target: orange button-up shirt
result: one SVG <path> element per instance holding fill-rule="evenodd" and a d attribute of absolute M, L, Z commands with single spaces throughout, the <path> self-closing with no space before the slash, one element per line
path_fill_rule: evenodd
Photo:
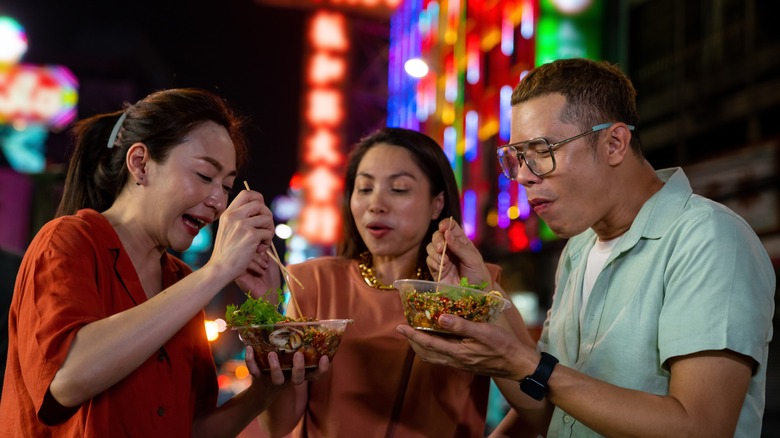
<path fill-rule="evenodd" d="M 25 437 L 66 436 L 80 437 L 159 436 L 190 436 L 193 418 L 216 407 L 217 393 L 216 371 L 204 327 L 204 313 L 200 312 L 138 368 L 112 387 L 76 408 L 67 409 L 57 404 L 47 392 L 54 375 L 60 368 L 79 329 L 88 324 L 139 305 L 147 300 L 138 276 L 114 229 L 101 214 L 93 210 L 80 210 L 77 215 L 58 218 L 45 225 L 30 244 L 21 266 L 9 315 L 9 351 L 0 409 L 0 435 Z M 163 275 L 163 287 L 167 288 L 192 271 L 182 261 L 165 253 L 160 259 Z"/>

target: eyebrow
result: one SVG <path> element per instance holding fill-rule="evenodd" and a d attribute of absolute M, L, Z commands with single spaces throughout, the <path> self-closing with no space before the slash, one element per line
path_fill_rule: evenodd
<path fill-rule="evenodd" d="M 195 158 L 207 162 L 216 168 L 218 172 L 222 172 L 224 169 L 224 167 L 220 162 L 213 158 L 209 156 L 200 156 Z M 237 171 L 234 170 L 227 175 L 229 175 L 234 176 L 232 175 L 237 175 Z"/>
<path fill-rule="evenodd" d="M 396 173 L 390 175 L 388 179 L 395 179 L 406 176 L 415 180 L 417 179 L 412 173 L 404 171 Z M 376 179 L 376 177 L 368 173 L 364 172 L 357 172 L 359 173 L 355 176 L 360 176 L 371 179 Z"/>

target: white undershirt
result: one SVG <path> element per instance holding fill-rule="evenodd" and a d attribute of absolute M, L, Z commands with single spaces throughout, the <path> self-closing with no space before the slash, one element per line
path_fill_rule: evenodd
<path fill-rule="evenodd" d="M 580 322 L 584 316 L 586 306 L 595 283 L 614 247 L 620 239 L 620 237 L 605 241 L 597 239 L 589 253 L 583 281 L 582 298 L 582 303 L 580 311 Z"/>

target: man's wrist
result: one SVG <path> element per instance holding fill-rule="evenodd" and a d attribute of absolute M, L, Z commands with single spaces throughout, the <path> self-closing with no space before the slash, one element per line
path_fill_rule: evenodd
<path fill-rule="evenodd" d="M 535 370 L 532 374 L 525 377 L 520 383 L 520 387 L 522 391 L 536 400 L 541 400 L 549 393 L 548 381 L 554 369 L 558 362 L 557 358 L 545 352 L 542 352 L 540 360 Z"/>

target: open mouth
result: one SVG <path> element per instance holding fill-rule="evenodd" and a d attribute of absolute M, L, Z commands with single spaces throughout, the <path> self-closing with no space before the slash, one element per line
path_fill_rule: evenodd
<path fill-rule="evenodd" d="M 538 199 L 534 199 L 534 200 L 529 201 L 529 203 L 533 210 L 538 214 L 542 212 L 547 209 L 547 208 L 551 203 L 550 201 Z"/>
<path fill-rule="evenodd" d="M 205 226 L 206 222 L 200 219 L 185 213 L 182 217 L 185 224 L 190 230 L 191 233 L 197 234 L 199 230 Z"/>
<path fill-rule="evenodd" d="M 375 237 L 381 237 L 391 231 L 391 228 L 383 224 L 377 223 L 370 223 L 365 227 L 369 233 Z"/>

